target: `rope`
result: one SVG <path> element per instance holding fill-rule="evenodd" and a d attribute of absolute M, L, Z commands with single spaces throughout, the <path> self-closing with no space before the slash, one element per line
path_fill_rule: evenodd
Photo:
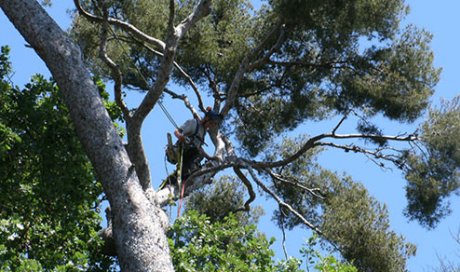
<path fill-rule="evenodd" d="M 168 119 L 176 129 L 178 129 L 178 125 L 177 124 L 166 108 L 161 101 L 156 102 L 159 104 L 161 109 Z M 119 39 L 117 35 L 110 26 L 108 28 L 110 32 L 114 35 L 116 41 L 119 45 L 121 48 L 123 53 L 127 59 L 130 59 L 126 49 Z M 149 86 L 148 80 L 146 78 L 140 69 L 133 62 L 133 65 L 137 72 L 141 77 L 145 85 L 145 86 Z"/>
<path fill-rule="evenodd" d="M 158 101 L 158 103 L 160 107 L 168 119 L 176 129 L 180 129 L 179 128 L 177 124 L 173 118 L 169 113 L 166 108 L 161 101 Z"/>

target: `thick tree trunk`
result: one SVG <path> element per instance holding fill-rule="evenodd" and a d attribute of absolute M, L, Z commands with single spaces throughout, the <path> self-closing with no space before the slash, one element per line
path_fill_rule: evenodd
<path fill-rule="evenodd" d="M 81 52 L 35 0 L 0 0 L 0 6 L 22 35 L 44 61 L 50 70 L 60 89 L 69 109 L 79 137 L 88 155 L 103 186 L 112 208 L 113 218 L 113 233 L 122 270 L 127 271 L 173 271 L 166 238 L 163 226 L 165 216 L 161 209 L 150 202 L 142 189 L 133 166 L 113 125 L 104 107 L 89 73 L 85 67 L 81 57 Z"/>

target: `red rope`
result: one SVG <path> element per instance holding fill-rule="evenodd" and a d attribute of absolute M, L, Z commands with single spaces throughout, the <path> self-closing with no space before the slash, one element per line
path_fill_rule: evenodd
<path fill-rule="evenodd" d="M 182 205 L 183 198 L 185 190 L 186 180 L 184 179 L 182 183 L 181 190 L 181 192 L 179 202 L 177 216 L 178 219 L 180 217 L 180 213 Z"/>

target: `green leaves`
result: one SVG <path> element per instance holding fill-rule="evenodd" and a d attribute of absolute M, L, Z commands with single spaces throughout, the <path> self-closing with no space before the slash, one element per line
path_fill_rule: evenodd
<path fill-rule="evenodd" d="M 66 108 L 59 96 L 56 84 L 38 75 L 22 90 L 11 86 L 4 78 L 0 79 L 0 142 L 0 235 L 0 271 L 74 271 L 78 270 L 105 271 L 112 262 L 101 255 L 96 232 L 100 229 L 100 217 L 96 208 L 99 202 L 98 198 L 102 192 L 101 186 L 95 179 L 89 162 L 77 138 Z M 7 55 L 2 55 L 0 60 L 8 60 Z M 4 63 L 0 63 L 0 67 L 5 67 Z"/>
<path fill-rule="evenodd" d="M 257 232 L 254 225 L 241 225 L 234 215 L 230 214 L 221 221 L 212 222 L 206 215 L 200 215 L 195 211 L 188 211 L 186 215 L 176 221 L 169 232 L 169 241 L 174 264 L 176 271 L 268 271 L 266 272 L 299 271 L 298 268 L 299 263 L 291 261 L 287 263 L 274 264 L 272 258 L 275 254 L 269 248 L 274 241 L 272 240 L 268 241 L 263 235 Z"/>
<path fill-rule="evenodd" d="M 406 187 L 406 194 L 408 201 L 408 205 L 405 212 L 409 218 L 417 220 L 424 225 L 430 228 L 434 227 L 439 221 L 450 212 L 448 203 L 445 203 L 445 199 L 453 192 L 459 191 L 460 183 L 460 146 L 458 140 L 458 136 L 460 132 L 460 98 L 456 97 L 450 102 L 444 102 L 440 109 L 434 109 L 430 111 L 429 117 L 422 127 L 422 144 L 423 150 L 419 153 L 414 152 L 407 154 L 408 166 L 405 170 L 406 176 L 408 183 Z"/>

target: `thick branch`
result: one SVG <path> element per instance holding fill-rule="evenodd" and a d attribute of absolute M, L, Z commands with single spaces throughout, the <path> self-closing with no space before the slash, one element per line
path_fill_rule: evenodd
<path fill-rule="evenodd" d="M 184 77 L 187 82 L 191 87 L 195 93 L 196 96 L 198 101 L 199 107 L 202 112 L 205 112 L 205 110 L 201 94 L 197 86 L 189 74 L 175 61 L 173 62 L 174 66 L 181 76 Z M 152 53 L 160 57 L 164 57 L 163 53 L 149 46 L 141 41 L 136 40 L 134 36 L 134 40 L 136 41 L 136 44 L 139 44 Z M 145 82 L 146 86 L 149 83 Z M 131 42 L 127 40 L 126 40 L 126 42 Z"/>
<path fill-rule="evenodd" d="M 168 38 L 167 40 L 163 58 L 161 62 L 154 86 L 152 86 L 138 108 L 133 117 L 140 128 L 140 125 L 148 114 L 153 108 L 155 104 L 156 104 L 169 80 L 172 68 L 174 65 L 174 59 L 179 40 L 185 35 L 186 31 L 191 28 L 194 23 L 208 14 L 210 10 L 210 0 L 201 0 L 195 10 L 183 21 L 168 34 Z"/>
<path fill-rule="evenodd" d="M 207 167 L 201 169 L 193 173 L 188 177 L 187 182 L 186 189 L 185 187 L 184 197 L 208 184 L 212 182 L 212 177 L 218 172 L 223 170 L 234 166 L 234 163 L 228 163 L 215 166 Z M 166 186 L 165 188 L 157 192 L 157 201 L 158 205 L 163 206 L 167 205 L 171 199 L 174 201 L 178 200 L 180 196 L 180 192 L 176 186 Z"/>

